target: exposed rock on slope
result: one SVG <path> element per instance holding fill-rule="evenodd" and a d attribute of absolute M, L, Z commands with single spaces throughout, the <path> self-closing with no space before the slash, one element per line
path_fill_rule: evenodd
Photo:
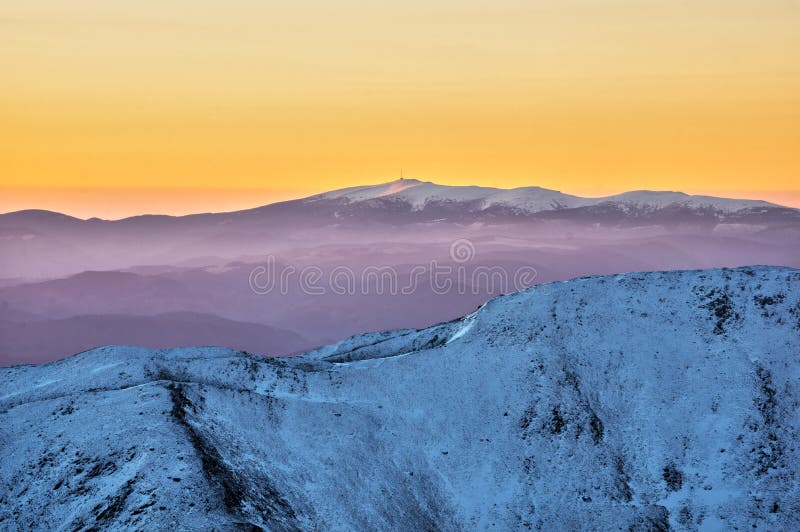
<path fill-rule="evenodd" d="M 54 364 L 0 369 L 0 529 L 122 527 L 151 528 L 382 529 L 733 529 L 800 529 L 800 271 L 779 268 L 630 274 L 557 283 L 494 299 L 466 318 L 424 330 L 362 335 L 293 359 L 266 359 L 220 349 L 158 351 L 113 347 L 94 350 Z"/>

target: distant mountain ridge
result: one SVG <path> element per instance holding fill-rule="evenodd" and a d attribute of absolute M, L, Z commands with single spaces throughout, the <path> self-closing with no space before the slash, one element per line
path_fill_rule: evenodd
<path fill-rule="evenodd" d="M 504 207 L 531 214 L 543 211 L 597 206 L 607 204 L 617 204 L 634 208 L 655 210 L 675 206 L 697 209 L 712 209 L 720 212 L 731 213 L 747 209 L 766 208 L 784 208 L 779 205 L 760 200 L 732 199 L 708 196 L 698 196 L 677 192 L 638 190 L 610 196 L 594 198 L 582 197 L 539 187 L 524 187 L 509 189 L 474 186 L 449 186 L 413 179 L 401 179 L 392 182 L 375 185 L 352 187 L 333 191 L 306 198 L 304 202 L 314 202 L 328 200 L 337 200 L 353 203 L 367 202 L 377 200 L 392 200 L 406 203 L 416 210 L 420 210 L 431 204 L 445 202 L 471 204 L 482 210 L 497 207 Z"/>
<path fill-rule="evenodd" d="M 604 197 L 583 197 L 534 186 L 505 189 L 491 187 L 442 185 L 410 178 L 372 185 L 357 186 L 334 190 L 302 198 L 275 203 L 237 211 L 214 213 L 200 213 L 181 216 L 144 214 L 116 220 L 92 218 L 86 220 L 51 211 L 32 209 L 0 214 L 0 227 L 15 221 L 50 225 L 68 222 L 127 224 L 149 224 L 161 222 L 209 219 L 243 216 L 304 207 L 320 207 L 329 204 L 372 206 L 405 205 L 416 212 L 444 204 L 450 207 L 460 206 L 474 214 L 485 212 L 502 212 L 519 216 L 532 215 L 554 211 L 566 211 L 577 209 L 618 207 L 622 212 L 637 210 L 646 212 L 667 209 L 685 209 L 706 211 L 724 215 L 771 210 L 800 211 L 800 210 L 761 200 L 739 199 L 687 194 L 682 192 L 638 190 Z"/>
<path fill-rule="evenodd" d="M 414 234 L 414 240 L 452 241 L 478 229 L 508 233 L 510 227 L 524 235 L 559 235 L 650 228 L 662 233 L 694 232 L 709 236 L 745 236 L 767 240 L 780 231 L 793 241 L 800 232 L 800 210 L 757 200 L 742 200 L 687 195 L 682 193 L 637 191 L 601 198 L 583 198 L 537 187 L 506 189 L 469 186 L 446 186 L 410 179 L 369 186 L 353 187 L 240 211 L 179 216 L 143 215 L 118 220 L 80 219 L 41 210 L 20 211 L 0 215 L 0 279 L 52 277 L 87 270 L 121 269 L 135 266 L 184 263 L 200 257 L 222 257 L 236 260 L 244 256 L 262 256 L 267 252 L 299 246 L 311 247 L 330 242 L 368 243 L 404 240 Z M 757 256 L 738 264 L 759 263 Z M 734 263 L 705 264 L 725 267 Z M 416 225 L 421 231 L 406 231 Z M 795 265 L 785 261 L 777 264 Z"/>

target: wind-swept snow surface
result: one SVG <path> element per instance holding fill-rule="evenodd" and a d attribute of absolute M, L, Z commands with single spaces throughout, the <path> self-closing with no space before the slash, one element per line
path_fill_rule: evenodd
<path fill-rule="evenodd" d="M 220 349 L 157 351 L 117 347 L 99 349 L 45 366 L 24 366 L 0 370 L 0 528 L 14 530 L 116 528 L 159 529 L 420 529 L 665 530 L 723 529 L 800 530 L 800 271 L 760 267 L 724 270 L 630 274 L 557 283 L 494 299 L 465 319 L 425 329 L 361 335 L 292 359 L 268 359 Z"/>

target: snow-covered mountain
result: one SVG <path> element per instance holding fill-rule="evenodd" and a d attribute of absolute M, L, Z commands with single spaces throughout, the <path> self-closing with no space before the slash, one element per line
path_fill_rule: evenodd
<path fill-rule="evenodd" d="M 44 366 L 22 366 L 0 370 L 0 528 L 8 530 L 51 529 L 351 529 L 725 530 L 798 530 L 800 521 L 800 270 L 755 266 L 741 269 L 626 274 L 556 283 L 493 299 L 465 318 L 426 329 L 361 335 L 292 359 L 271 359 L 215 348 L 159 351 L 120 347 L 101 348 Z"/>
<path fill-rule="evenodd" d="M 199 264 L 204 258 L 224 265 L 224 259 L 237 260 L 282 250 L 331 244 L 361 244 L 402 241 L 414 234 L 414 242 L 437 240 L 443 243 L 465 237 L 465 232 L 481 231 L 490 237 L 518 232 L 530 238 L 591 233 L 597 242 L 597 230 L 621 235 L 620 231 L 653 231 L 666 235 L 693 233 L 713 238 L 717 244 L 735 248 L 729 237 L 743 237 L 770 245 L 776 236 L 781 250 L 789 249 L 800 233 L 800 210 L 761 201 L 692 196 L 677 192 L 634 191 L 602 198 L 584 198 L 536 187 L 501 189 L 472 186 L 448 186 L 408 179 L 370 186 L 354 187 L 240 211 L 179 216 L 142 215 L 120 220 L 79 219 L 44 211 L 22 211 L 0 215 L 0 285 L 4 280 L 53 278 L 93 270 L 126 269 L 130 267 Z M 795 266 L 794 260 L 774 261 L 752 257 L 742 262 L 692 263 L 686 267 L 733 266 L 757 262 Z"/>
<path fill-rule="evenodd" d="M 307 199 L 311 203 L 323 201 L 337 200 L 349 204 L 392 201 L 408 205 L 416 211 L 437 204 L 464 204 L 475 210 L 482 211 L 492 208 L 503 208 L 526 214 L 533 214 L 546 211 L 604 206 L 618 206 L 625 209 L 650 211 L 668 208 L 682 208 L 708 210 L 729 214 L 745 210 L 765 208 L 780 208 L 780 206 L 760 200 L 748 200 L 689 195 L 681 192 L 635 191 L 605 197 L 593 198 L 580 197 L 538 187 L 526 187 L 507 189 L 473 186 L 446 186 L 414 179 L 402 179 L 383 184 L 348 188 L 324 193 Z"/>

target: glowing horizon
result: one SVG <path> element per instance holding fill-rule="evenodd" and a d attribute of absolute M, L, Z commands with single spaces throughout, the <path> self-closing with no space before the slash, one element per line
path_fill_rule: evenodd
<path fill-rule="evenodd" d="M 6 194 L 0 201 L 0 214 L 33 209 L 48 210 L 83 219 L 98 218 L 114 220 L 133 216 L 151 214 L 179 216 L 202 213 L 238 211 L 284 201 L 303 198 L 329 190 L 317 189 L 180 189 L 146 188 L 123 189 L 115 188 L 98 188 L 86 189 L 74 188 L 44 189 L 13 187 L 4 189 Z M 697 190 L 693 191 L 680 191 L 688 194 L 737 199 L 762 200 L 789 207 L 800 208 L 800 192 L 788 191 L 730 191 Z M 630 191 L 626 190 L 595 190 L 573 191 L 561 190 L 561 192 L 584 197 L 603 197 Z M 366 183 L 347 184 L 342 187 L 379 184 L 390 180 L 384 179 Z M 125 198 L 125 204 L 118 201 Z M 65 204 L 68 208 L 62 209 Z"/>
<path fill-rule="evenodd" d="M 496 5 L 450 0 L 382 5 L 356 0 L 333 3 L 306 0 L 288 5 L 239 0 L 228 2 L 169 0 L 148 6 L 133 2 L 36 0 L 0 7 L 0 66 L 4 73 L 0 104 L 0 213 L 34 207 L 78 215 L 112 218 L 155 212 L 171 214 L 239 209 L 343 187 L 388 181 L 403 165 L 419 178 L 443 184 L 511 187 L 536 185 L 573 194 L 602 196 L 638 188 L 760 199 L 800 208 L 800 3 L 786 0 L 706 0 L 685 4 L 630 0 L 509 1 Z"/>

